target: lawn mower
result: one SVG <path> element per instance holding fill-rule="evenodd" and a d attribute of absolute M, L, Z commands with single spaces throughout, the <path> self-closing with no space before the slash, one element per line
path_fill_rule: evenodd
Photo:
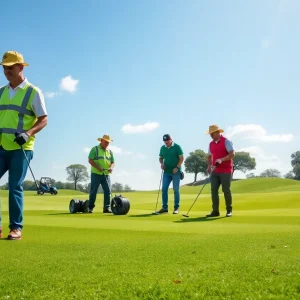
<path fill-rule="evenodd" d="M 41 177 L 39 184 L 39 186 L 37 190 L 37 194 L 39 195 L 43 195 L 44 193 L 48 193 L 56 195 L 58 192 L 56 187 L 52 185 L 53 180 L 51 178 L 47 177 Z"/>

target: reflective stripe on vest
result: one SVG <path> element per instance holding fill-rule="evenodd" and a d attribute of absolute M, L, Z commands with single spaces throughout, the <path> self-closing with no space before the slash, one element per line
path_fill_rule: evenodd
<path fill-rule="evenodd" d="M 98 146 L 96 146 L 96 157 L 94 158 L 95 160 L 104 159 L 111 161 L 111 157 L 103 156 L 99 156 L 99 153 Z M 110 153 L 111 155 L 111 151 L 110 149 Z"/>
<path fill-rule="evenodd" d="M 24 115 L 34 116 L 34 113 L 26 108 L 30 99 L 31 94 L 33 90 L 33 88 L 30 84 L 23 99 L 22 104 L 21 106 L 13 105 L 10 104 L 6 105 L 0 105 L 0 111 L 3 110 L 12 110 L 18 112 L 19 112 L 18 117 L 18 122 L 17 129 L 13 128 L 0 128 L 0 133 L 14 134 L 16 131 L 19 132 L 26 132 L 23 128 L 24 122 L 23 123 L 24 117 Z M 5 87 L 0 89 L 0 99 L 4 91 Z"/>

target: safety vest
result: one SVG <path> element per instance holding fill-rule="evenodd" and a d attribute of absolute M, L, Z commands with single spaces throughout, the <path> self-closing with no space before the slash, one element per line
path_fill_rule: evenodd
<path fill-rule="evenodd" d="M 105 150 L 99 145 L 97 146 L 95 146 L 95 150 L 96 154 L 95 158 L 93 160 L 103 169 L 109 169 L 112 163 L 112 160 L 113 156 L 111 150 Z M 101 172 L 97 169 L 93 167 L 92 167 L 91 171 L 94 173 L 102 175 L 103 173 L 107 175 L 109 174 L 109 172 L 105 170 L 104 172 Z"/>
<path fill-rule="evenodd" d="M 15 131 L 20 133 L 25 132 L 30 129 L 34 125 L 37 120 L 36 116 L 31 108 L 32 101 L 34 96 L 36 92 L 36 88 L 28 83 L 23 89 L 19 89 L 18 91 L 12 99 L 10 99 L 8 86 L 0 88 L 0 145 L 6 150 L 13 150 L 20 149 L 20 146 L 14 141 L 15 137 Z M 28 140 L 23 146 L 23 150 L 33 150 L 34 147 L 35 137 L 31 136 Z"/>

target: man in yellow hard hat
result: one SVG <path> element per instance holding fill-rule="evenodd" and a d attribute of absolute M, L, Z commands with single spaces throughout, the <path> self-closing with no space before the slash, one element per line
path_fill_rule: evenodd
<path fill-rule="evenodd" d="M 111 187 L 110 176 L 109 176 L 115 166 L 115 162 L 113 152 L 107 148 L 112 141 L 109 135 L 103 135 L 103 137 L 98 139 L 100 142 L 100 144 L 92 148 L 88 156 L 89 160 L 88 160 L 91 167 L 91 180 L 89 200 L 89 213 L 92 213 L 95 206 L 95 203 L 99 186 L 101 184 L 104 194 L 103 213 L 112 213 L 110 206 L 110 196 L 111 192 L 110 189 Z"/>
<path fill-rule="evenodd" d="M 39 132 L 47 125 L 47 113 L 43 94 L 40 89 L 33 85 L 24 77 L 23 73 L 24 67 L 29 65 L 24 60 L 22 54 L 15 51 L 7 51 L 3 56 L 0 65 L 3 65 L 4 73 L 9 83 L 0 88 L 0 179 L 8 171 L 9 175 L 8 179 L 9 193 L 9 225 L 10 231 L 7 237 L 10 240 L 19 240 L 22 238 L 23 220 L 23 206 L 24 198 L 22 185 L 27 173 L 28 164 L 33 157 L 33 153 L 36 135 Z M 0 212 L 0 237 L 2 234 L 2 221 Z"/>

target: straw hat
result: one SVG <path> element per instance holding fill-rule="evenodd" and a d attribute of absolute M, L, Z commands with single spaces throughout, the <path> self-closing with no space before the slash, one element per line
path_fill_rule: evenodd
<path fill-rule="evenodd" d="M 206 133 L 207 134 L 211 134 L 217 131 L 220 131 L 218 132 L 222 133 L 225 131 L 222 129 L 218 127 L 220 126 L 216 125 L 211 125 L 210 124 L 209 129 Z"/>
<path fill-rule="evenodd" d="M 109 135 L 103 135 L 103 137 L 102 138 L 98 138 L 98 141 L 104 140 L 110 143 L 110 142 L 114 142 L 113 141 L 110 137 Z"/>

